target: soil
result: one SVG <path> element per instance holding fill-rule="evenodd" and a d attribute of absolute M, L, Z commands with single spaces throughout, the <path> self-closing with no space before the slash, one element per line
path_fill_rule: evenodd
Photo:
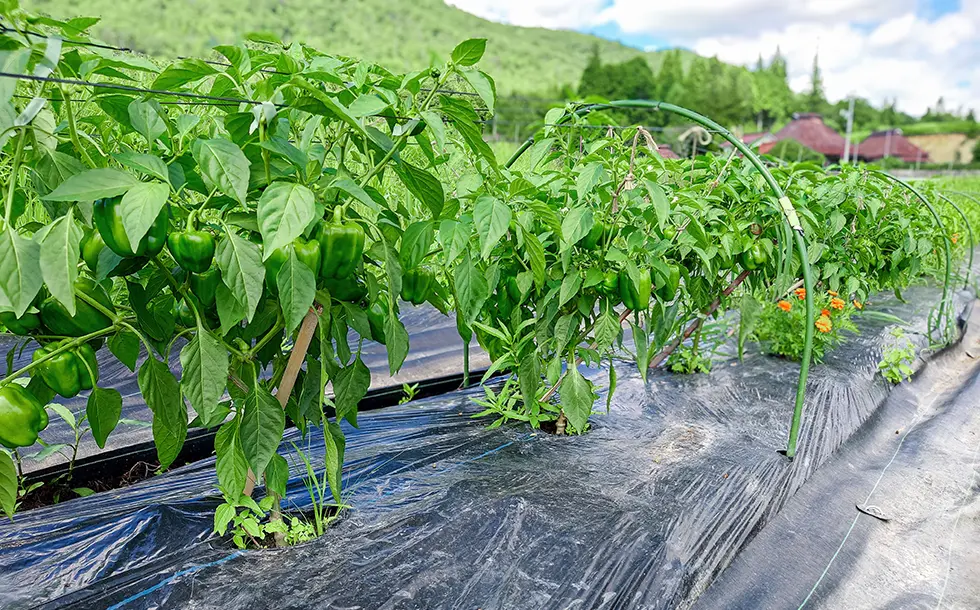
<path fill-rule="evenodd" d="M 75 498 L 79 495 L 73 489 L 88 489 L 96 493 L 126 487 L 151 477 L 159 469 L 159 463 L 136 462 L 128 471 L 119 476 L 89 481 L 76 481 L 58 480 L 47 482 L 27 494 L 21 501 L 18 511 L 25 511 L 57 504 L 62 501 Z M 31 481 L 28 474 L 28 486 L 36 481 Z"/>

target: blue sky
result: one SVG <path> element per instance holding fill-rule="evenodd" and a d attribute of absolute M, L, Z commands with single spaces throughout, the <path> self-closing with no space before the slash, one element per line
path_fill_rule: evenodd
<path fill-rule="evenodd" d="M 899 108 L 920 115 L 942 95 L 948 109 L 980 107 L 980 0 L 445 0 L 459 8 L 488 19 L 516 25 L 575 30 L 618 41 L 640 49 L 685 48 L 732 63 L 754 66 L 759 55 L 770 57 L 778 47 L 789 62 L 791 87 L 800 91 L 806 88 L 813 56 L 818 53 L 828 97 L 838 99 L 857 94 L 878 103 L 897 97 Z"/>

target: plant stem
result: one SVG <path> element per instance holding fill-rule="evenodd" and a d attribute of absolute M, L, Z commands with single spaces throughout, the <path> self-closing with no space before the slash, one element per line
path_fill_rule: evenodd
<path fill-rule="evenodd" d="M 8 188 L 5 204 L 4 219 L 4 228 L 10 227 L 14 196 L 19 176 L 19 168 L 23 157 L 23 153 L 26 139 L 26 130 L 21 130 L 17 140 L 16 150 L 10 173 Z"/>
<path fill-rule="evenodd" d="M 0 380 L 0 386 L 4 385 L 30 371 L 42 363 L 60 354 L 76 347 L 93 339 L 109 334 L 116 331 L 118 326 L 114 323 L 113 325 L 85 335 L 76 338 L 53 350 L 42 357 L 28 364 Z"/>
<path fill-rule="evenodd" d="M 58 88 L 61 93 L 67 112 L 67 119 L 70 138 L 75 148 L 86 162 L 92 168 L 96 168 L 96 164 L 87 152 L 82 146 L 78 134 L 77 127 L 69 96 L 65 94 L 63 87 L 59 83 Z"/>
<path fill-rule="evenodd" d="M 283 321 L 277 318 L 277 322 L 270 329 L 245 355 L 250 359 L 265 346 L 268 342 L 274 338 L 283 327 Z"/>

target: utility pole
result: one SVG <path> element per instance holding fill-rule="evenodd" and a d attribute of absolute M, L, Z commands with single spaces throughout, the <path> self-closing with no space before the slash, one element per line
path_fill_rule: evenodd
<path fill-rule="evenodd" d="M 843 163 L 848 163 L 850 158 L 850 145 L 853 128 L 853 123 L 855 104 L 855 97 L 852 95 L 849 101 L 849 106 L 847 111 L 841 111 L 841 115 L 846 118 L 846 126 L 845 145 L 843 159 Z"/>

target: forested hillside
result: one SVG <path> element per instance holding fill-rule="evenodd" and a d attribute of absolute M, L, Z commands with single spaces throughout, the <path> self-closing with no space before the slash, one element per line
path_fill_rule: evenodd
<path fill-rule="evenodd" d="M 417 0 L 398 2 L 387 0 L 154 0 L 28 0 L 21 3 L 27 9 L 58 17 L 99 16 L 104 20 L 92 30 L 104 40 L 160 56 L 201 55 L 215 45 L 237 41 L 244 32 L 269 31 L 286 40 L 299 40 L 325 51 L 362 57 L 398 71 L 427 66 L 434 55 L 443 59 L 459 41 L 477 36 L 490 39 L 482 68 L 496 79 L 499 93 L 551 93 L 566 85 L 576 86 L 596 44 L 604 61 L 617 62 L 644 55 L 653 70 L 659 69 L 659 53 L 646 53 L 621 44 L 581 33 L 517 27 L 490 22 L 447 5 L 441 0 Z"/>

